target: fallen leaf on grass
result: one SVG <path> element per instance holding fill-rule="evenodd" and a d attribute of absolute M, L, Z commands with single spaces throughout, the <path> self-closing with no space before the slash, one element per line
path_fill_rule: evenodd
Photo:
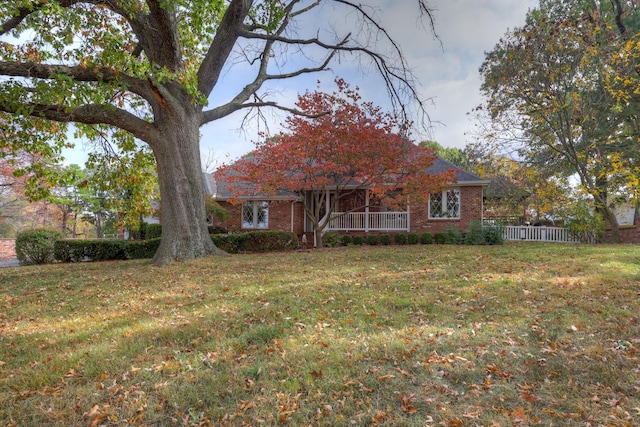
<path fill-rule="evenodd" d="M 528 422 L 528 417 L 525 412 L 524 407 L 520 407 L 520 408 L 513 410 L 510 415 L 511 415 L 512 421 L 516 424 L 523 424 Z"/>
<path fill-rule="evenodd" d="M 521 393 L 520 397 L 524 400 L 532 403 L 537 401 L 538 399 L 538 397 L 534 394 L 526 390 Z"/>
<path fill-rule="evenodd" d="M 72 368 L 63 376 L 67 378 L 74 377 L 82 377 L 84 373 L 76 371 Z"/>
<path fill-rule="evenodd" d="M 409 393 L 411 394 L 406 394 L 402 396 L 401 397 L 401 407 L 404 413 L 413 414 L 417 412 L 419 408 L 412 404 L 416 397 L 416 393 Z"/>

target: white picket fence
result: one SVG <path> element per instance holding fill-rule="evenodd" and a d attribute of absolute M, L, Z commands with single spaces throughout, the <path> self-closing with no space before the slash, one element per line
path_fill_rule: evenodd
<path fill-rule="evenodd" d="M 552 242 L 581 243 L 585 241 L 579 235 L 565 228 L 557 227 L 529 226 L 503 226 L 503 236 L 505 240 L 518 241 L 529 241 Z"/>

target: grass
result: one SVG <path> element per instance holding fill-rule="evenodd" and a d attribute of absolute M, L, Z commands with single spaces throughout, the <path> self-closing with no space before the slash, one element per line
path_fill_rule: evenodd
<path fill-rule="evenodd" d="M 447 246 L 409 246 L 351 247 L 319 251 L 208 258 L 157 269 L 147 261 L 112 262 L 0 269 L 0 425 L 32 426 L 161 426 L 382 425 L 405 426 L 640 426 L 640 246 L 509 244 L 491 247 Z"/>

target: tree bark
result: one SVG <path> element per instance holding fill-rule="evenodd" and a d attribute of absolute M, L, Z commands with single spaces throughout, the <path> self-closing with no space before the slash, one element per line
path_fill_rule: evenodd
<path fill-rule="evenodd" d="M 162 141 L 158 141 L 154 151 L 156 160 L 161 199 L 162 241 L 153 261 L 157 265 L 163 265 L 175 261 L 182 261 L 213 254 L 225 254 L 215 246 L 210 237 L 207 226 L 199 147 L 199 117 L 197 111 L 186 111 L 181 115 L 167 115 L 158 121 L 161 127 Z"/>

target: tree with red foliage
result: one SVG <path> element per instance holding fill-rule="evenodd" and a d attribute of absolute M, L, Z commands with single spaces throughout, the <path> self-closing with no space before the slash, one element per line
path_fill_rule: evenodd
<path fill-rule="evenodd" d="M 432 175 L 426 171 L 436 158 L 434 151 L 411 143 L 403 133 L 408 127 L 369 102 L 363 101 L 357 88 L 353 89 L 342 79 L 335 80 L 339 89 L 330 94 L 316 91 L 299 96 L 296 106 L 305 115 L 292 115 L 285 120 L 286 132 L 257 143 L 255 151 L 245 158 L 218 170 L 216 178 L 227 182 L 236 202 L 251 196 L 274 194 L 279 191 L 286 191 L 302 202 L 307 216 L 313 224 L 317 248 L 322 246 L 321 236 L 331 219 L 335 218 L 340 201 L 368 189 L 370 197 L 362 199 L 362 203 L 338 214 L 342 215 L 366 208 L 369 200 L 375 199 L 377 203 L 391 207 L 403 206 L 407 200 L 414 202 L 427 200 L 430 194 L 440 190 L 453 180 L 453 171 Z"/>

